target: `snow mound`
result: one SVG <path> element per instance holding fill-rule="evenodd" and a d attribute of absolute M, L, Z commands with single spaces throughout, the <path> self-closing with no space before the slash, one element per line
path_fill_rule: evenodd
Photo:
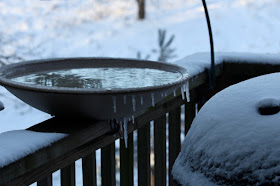
<path fill-rule="evenodd" d="M 202 108 L 193 122 L 192 126 L 183 143 L 181 151 L 173 167 L 172 174 L 174 179 L 183 185 L 218 185 L 222 184 L 231 185 L 263 185 L 280 183 L 280 113 L 276 112 L 265 115 L 260 115 L 259 108 L 279 107 L 280 91 L 280 73 L 274 73 L 250 79 L 229 87 L 220 92 L 211 98 Z"/>
<path fill-rule="evenodd" d="M 54 142 L 67 136 L 67 134 L 55 133 L 48 133 L 36 132 L 24 130 L 14 130 L 16 131 L 11 131 L 5 132 L 0 134 L 0 168 L 5 166 L 40 149 L 41 148 L 49 146 Z"/>

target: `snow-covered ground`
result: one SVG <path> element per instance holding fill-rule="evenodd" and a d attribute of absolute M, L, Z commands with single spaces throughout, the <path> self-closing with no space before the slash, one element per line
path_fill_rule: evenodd
<path fill-rule="evenodd" d="M 203 106 L 194 120 L 192 125 L 183 143 L 181 151 L 173 167 L 172 175 L 180 184 L 193 186 L 200 185 L 270 185 L 279 184 L 280 180 L 279 174 L 280 168 L 280 150 L 279 146 L 280 138 L 279 134 L 280 130 L 279 122 L 280 118 L 279 110 L 280 102 L 280 87 L 278 86 L 280 81 L 280 73 L 274 73 L 247 80 L 229 87 L 216 94 Z M 259 111 L 261 108 L 267 110 L 266 115 Z M 276 106 L 275 113 L 271 108 Z"/>
<path fill-rule="evenodd" d="M 147 19 L 138 22 L 136 15 L 137 8 L 135 0 L 82 0 L 33 0 L 17 1 L 1 0 L 0 5 L 0 54 L 21 56 L 26 60 L 30 59 L 77 56 L 91 56 L 124 57 L 135 58 L 139 50 L 143 56 L 151 53 L 151 60 L 157 60 L 157 54 L 151 51 L 157 48 L 157 29 L 166 29 L 168 38 L 174 33 L 175 39 L 171 46 L 176 48 L 174 61 L 196 52 L 209 51 L 208 33 L 201 1 L 191 0 L 147 0 Z M 280 0 L 207 0 L 214 37 L 215 50 L 222 52 L 237 52 L 280 53 L 280 40 L 279 36 L 280 24 Z M 0 87 L 0 99 L 4 104 L 6 108 L 0 112 L 0 132 L 23 129 L 33 125 L 50 117 L 50 116 L 32 108 L 22 102 L 9 93 L 2 87 Z"/>

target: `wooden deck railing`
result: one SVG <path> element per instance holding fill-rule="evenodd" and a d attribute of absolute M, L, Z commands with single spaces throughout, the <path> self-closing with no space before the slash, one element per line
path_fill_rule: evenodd
<path fill-rule="evenodd" d="M 215 88 L 210 90 L 208 84 L 208 78 L 207 70 L 190 79 L 190 88 L 191 102 L 182 101 L 179 90 L 177 98 L 171 95 L 154 107 L 149 108 L 149 110 L 135 118 L 135 124 L 130 123 L 128 126 L 128 148 L 125 148 L 123 140 L 120 140 L 120 185 L 134 185 L 134 176 L 136 176 L 134 162 L 134 146 L 137 145 L 138 185 L 144 186 L 149 185 L 163 186 L 168 184 L 175 185 L 170 174 L 174 162 L 181 148 L 181 143 L 180 136 L 182 132 L 187 133 L 195 116 L 196 108 L 199 110 L 206 101 L 217 92 L 230 85 L 255 76 L 280 71 L 280 65 L 233 63 L 226 61 L 216 67 L 217 84 Z M 61 185 L 75 185 L 75 161 L 82 158 L 82 163 L 83 185 L 97 185 L 96 158 L 96 150 L 101 148 L 101 185 L 116 185 L 116 163 L 115 152 L 116 154 L 115 140 L 120 138 L 121 134 L 115 124 L 104 121 L 68 121 L 57 118 L 53 118 L 31 127 L 26 130 L 45 132 L 60 132 L 69 134 L 70 135 L 56 142 L 51 146 L 42 149 L 0 169 L 0 185 L 27 185 L 36 182 L 39 186 L 46 185 L 52 185 L 52 173 L 60 169 L 61 171 Z M 154 165 L 152 168 L 150 162 L 151 153 L 154 153 Z M 184 117 L 181 119 L 181 106 L 185 107 Z M 137 143 L 133 139 L 133 131 L 137 131 Z M 152 120 L 154 124 L 153 132 L 151 135 L 150 124 Z M 182 123 L 184 123 L 184 131 L 181 131 Z M 153 147 L 151 150 L 151 141 Z"/>

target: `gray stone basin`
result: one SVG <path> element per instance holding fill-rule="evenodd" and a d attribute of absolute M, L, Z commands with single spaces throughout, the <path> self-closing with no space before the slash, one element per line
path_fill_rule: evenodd
<path fill-rule="evenodd" d="M 171 64 L 166 63 L 140 60 L 126 59 L 100 58 L 63 58 L 61 59 L 52 59 L 28 61 L 4 66 L 0 68 L 0 84 L 20 99 L 30 105 L 44 112 L 60 117 L 81 117 L 98 120 L 114 119 L 135 116 L 149 107 L 154 106 L 154 104 L 163 99 L 168 95 L 172 93 L 179 88 L 186 85 L 189 75 L 184 68 Z M 118 87 L 112 89 L 99 87 L 87 88 L 81 86 L 65 87 L 47 86 L 35 84 L 31 84 L 15 81 L 14 78 L 28 75 L 40 72 L 47 72 L 63 70 L 82 69 L 85 68 L 117 68 L 121 69 L 123 68 L 152 69 L 164 71 L 167 73 L 179 73 L 181 76 L 174 81 L 157 85 L 151 85 L 139 87 L 130 87 L 126 88 Z M 72 83 L 64 80 L 64 84 L 71 84 Z M 146 81 L 139 77 L 137 81 Z M 133 84 L 129 79 L 127 82 Z M 61 82 L 61 77 L 57 79 Z"/>

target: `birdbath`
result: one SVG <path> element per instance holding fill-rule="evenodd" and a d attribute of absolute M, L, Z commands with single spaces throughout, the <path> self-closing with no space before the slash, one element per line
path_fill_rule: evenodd
<path fill-rule="evenodd" d="M 182 87 L 182 91 L 187 91 L 189 75 L 185 69 L 172 64 L 142 60 L 102 58 L 65 58 L 60 59 L 35 60 L 3 66 L 0 70 L 0 83 L 13 94 L 26 103 L 42 111 L 58 117 L 69 118 L 74 117 L 98 120 L 117 119 L 128 119 L 144 111 L 149 107 L 153 106 L 158 102 L 178 89 Z"/>

